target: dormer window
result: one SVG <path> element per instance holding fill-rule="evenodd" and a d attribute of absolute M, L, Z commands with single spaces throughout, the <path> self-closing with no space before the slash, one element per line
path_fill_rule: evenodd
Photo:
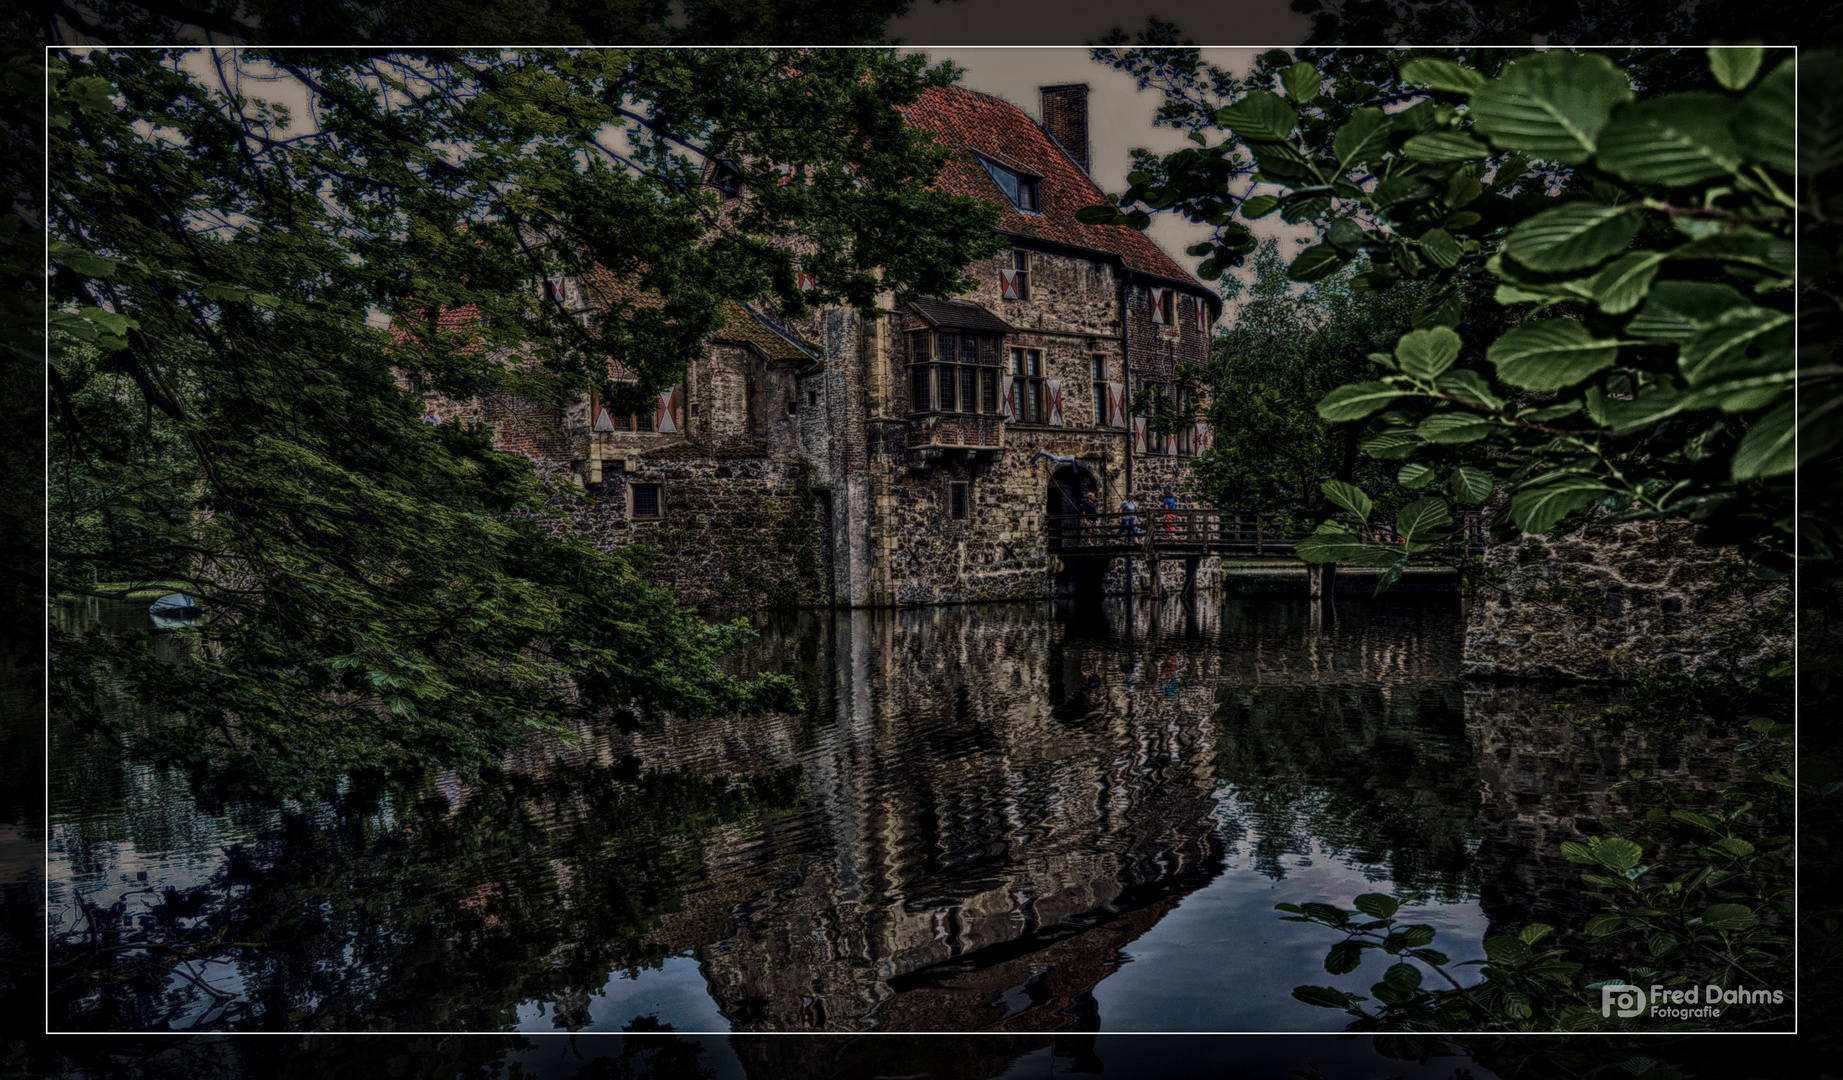
<path fill-rule="evenodd" d="M 726 200 L 740 198 L 743 192 L 743 183 L 740 171 L 733 162 L 723 160 L 716 163 L 713 179 L 714 184 Z"/>
<path fill-rule="evenodd" d="M 1039 178 L 999 164 L 987 158 L 979 157 L 980 162 L 994 181 L 1005 193 L 1017 209 L 1032 213 L 1041 212 L 1038 187 Z"/>

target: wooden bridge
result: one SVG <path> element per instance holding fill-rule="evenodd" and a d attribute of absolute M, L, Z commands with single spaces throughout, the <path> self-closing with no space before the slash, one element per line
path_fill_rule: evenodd
<path fill-rule="evenodd" d="M 1095 561 L 1115 558 L 1182 559 L 1186 565 L 1185 594 L 1194 592 L 1197 565 L 1204 556 L 1293 562 L 1295 544 L 1308 532 L 1278 525 L 1277 515 L 1205 509 L 1168 510 L 1158 506 L 1131 515 L 1115 512 L 1090 515 L 1064 514 L 1048 516 L 1048 550 L 1068 564 L 1087 563 L 1093 573 Z M 1486 525 L 1483 513 L 1464 513 L 1447 538 L 1462 542 L 1473 554 L 1484 551 Z M 1373 525 L 1374 535 L 1385 541 L 1401 541 L 1391 522 Z"/>

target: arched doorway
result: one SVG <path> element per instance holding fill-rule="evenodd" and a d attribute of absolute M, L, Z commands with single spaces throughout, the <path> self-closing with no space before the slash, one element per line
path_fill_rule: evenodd
<path fill-rule="evenodd" d="M 1052 539 L 1061 538 L 1067 526 L 1073 526 L 1077 523 L 1083 496 L 1091 492 L 1098 496 L 1100 485 L 1095 475 L 1088 467 L 1081 465 L 1063 465 L 1052 473 L 1047 487 L 1046 518 Z M 1068 532 L 1073 533 L 1074 529 L 1069 527 Z"/>

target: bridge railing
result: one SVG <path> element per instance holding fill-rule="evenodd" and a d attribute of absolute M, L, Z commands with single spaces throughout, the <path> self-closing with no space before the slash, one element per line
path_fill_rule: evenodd
<path fill-rule="evenodd" d="M 1205 508 L 1170 510 L 1157 507 L 1128 514 L 1116 511 L 1091 514 L 1050 515 L 1046 520 L 1051 551 L 1077 552 L 1084 549 L 1117 553 L 1166 550 L 1265 557 L 1292 555 L 1295 543 L 1309 531 L 1275 514 Z M 1483 550 L 1486 523 L 1482 512 L 1463 512 L 1448 538 L 1463 541 L 1473 551 Z M 1382 540 L 1401 540 L 1391 520 L 1373 522 L 1373 534 Z"/>

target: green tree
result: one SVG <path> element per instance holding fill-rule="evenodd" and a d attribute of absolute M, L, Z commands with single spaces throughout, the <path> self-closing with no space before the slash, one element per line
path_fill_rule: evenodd
<path fill-rule="evenodd" d="M 74 43 L 86 41 L 107 45 L 172 43 L 205 30 L 219 42 L 259 45 L 419 45 L 437 42 L 483 44 L 513 40 L 530 45 L 764 45 L 798 43 L 812 46 L 870 44 L 882 41 L 884 24 L 911 8 L 911 0 L 857 0 L 844 4 L 797 0 L 769 5 L 743 0 L 719 0 L 687 6 L 656 0 L 627 3 L 575 0 L 539 4 L 523 0 L 461 5 L 412 0 L 371 3 L 337 2 L 305 6 L 272 0 L 211 0 L 188 4 L 149 0 L 108 0 L 79 4 L 57 0 L 20 14 L 41 40 Z"/>
<path fill-rule="evenodd" d="M 1716 89 L 1640 95 L 1630 75 L 1602 55 L 1557 51 L 1510 60 L 1494 78 L 1451 59 L 1399 54 L 1398 81 L 1422 91 L 1409 107 L 1359 106 L 1338 124 L 1313 123 L 1346 106 L 1346 85 L 1301 60 L 1277 72 L 1278 92 L 1252 87 L 1211 119 L 1232 135 L 1200 154 L 1253 150 L 1256 191 L 1212 194 L 1244 220 L 1276 213 L 1324 231 L 1290 266 L 1294 280 L 1313 282 L 1361 261 L 1354 286 L 1382 292 L 1409 280 L 1433 292 L 1395 348 L 1370 354 L 1379 376 L 1335 390 L 1318 407 L 1326 421 L 1366 423 L 1365 453 L 1407 463 L 1401 482 L 1412 490 L 1442 479 L 1443 469 L 1415 467 L 1455 446 L 1475 446 L 1492 468 L 1484 481 L 1509 492 L 1508 518 L 1523 531 L 1542 534 L 1601 506 L 1635 516 L 1696 515 L 1709 543 L 1746 543 L 1756 557 L 1784 569 L 1793 551 L 1792 468 L 1835 447 L 1835 427 L 1823 423 L 1835 394 L 1834 365 L 1808 365 L 1802 438 L 1793 393 L 1794 298 L 1803 295 L 1807 334 L 1828 326 L 1837 307 L 1817 278 L 1794 282 L 1793 238 L 1827 221 L 1818 177 L 1835 165 L 1816 150 L 1794 161 L 1794 70 L 1785 56 L 1753 49 L 1712 51 L 1704 61 Z M 1197 185 L 1173 169 L 1137 180 L 1113 216 L 1128 223 L 1184 198 L 1203 198 Z M 1364 558 L 1365 538 L 1348 523 L 1331 523 L 1317 558 Z M 1448 510 L 1436 497 L 1424 504 L 1430 530 Z"/>
<path fill-rule="evenodd" d="M 522 459 L 493 451 L 482 434 L 423 425 L 392 368 L 410 368 L 451 397 L 509 393 L 556 402 L 565 391 L 597 389 L 616 402 L 677 381 L 733 299 L 768 297 L 794 313 L 815 302 L 873 307 L 879 289 L 958 292 L 965 262 L 995 248 L 988 206 L 929 190 L 946 150 L 903 126 L 896 108 L 953 73 L 883 51 L 216 53 L 150 50 L 57 55 L 51 64 L 50 319 L 57 344 L 50 365 L 54 455 L 73 468 L 68 511 L 122 524 L 51 551 L 52 591 L 121 596 L 92 585 L 178 577 L 206 608 L 184 664 L 102 639 L 53 635 L 54 705 L 103 726 L 99 686 L 119 677 L 175 719 L 142 735 L 142 750 L 264 784 L 304 784 L 348 767 L 485 762 L 524 724 L 558 728 L 580 717 L 788 707 L 794 697 L 784 680 L 735 681 L 717 668 L 743 628 L 707 625 L 646 584 L 636 554 L 599 550 L 559 528 L 549 493 Z M 600 319 L 582 321 L 544 296 L 537 283 L 604 272 L 625 287 Z M 755 191 L 740 209 L 701 179 L 719 158 Z M 610 355 L 641 376 L 637 387 L 608 384 Z M 399 343 L 376 325 L 379 312 L 398 312 Z M 816 290 L 795 288 L 800 267 L 818 277 Z M 807 184 L 773 182 L 800 166 Z M 458 330 L 438 314 L 472 313 Z"/>
<path fill-rule="evenodd" d="M 1312 523 L 1336 511 L 1322 496 L 1320 485 L 1331 478 L 1355 483 L 1379 495 L 1388 488 L 1390 475 L 1378 463 L 1357 454 L 1360 431 L 1356 425 L 1331 426 L 1317 415 L 1316 403 L 1336 387 L 1370 373 L 1367 353 L 1391 343 L 1408 325 L 1417 302 L 1416 289 L 1406 288 L 1383 294 L 1350 292 L 1348 273 L 1306 287 L 1290 280 L 1278 242 L 1270 239 L 1255 253 L 1254 283 L 1213 345 L 1213 362 L 1207 376 L 1211 404 L 1207 412 L 1217 434 L 1215 446 L 1195 461 L 1195 488 L 1214 505 L 1249 511 L 1297 516 Z"/>

